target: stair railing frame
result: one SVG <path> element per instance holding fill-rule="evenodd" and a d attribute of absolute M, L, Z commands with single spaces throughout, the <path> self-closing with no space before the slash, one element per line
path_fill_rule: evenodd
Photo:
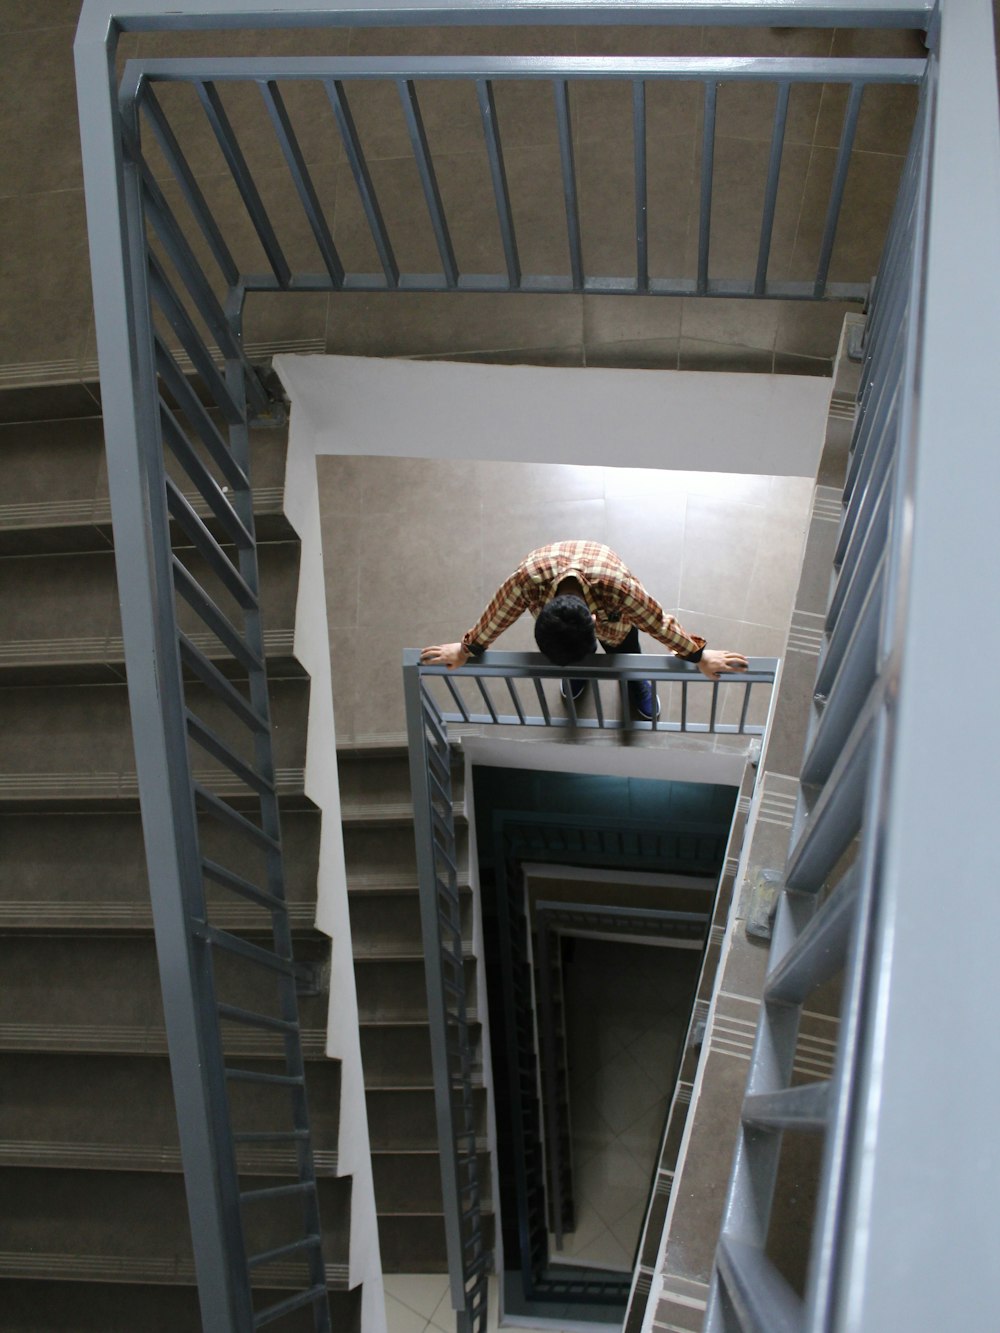
<path fill-rule="evenodd" d="M 998 1086 L 991 1044 L 993 998 L 990 959 L 999 930 L 991 806 L 1000 785 L 996 716 L 977 712 L 973 691 L 958 703 L 946 737 L 960 737 L 961 775 L 950 773 L 941 731 L 928 713 L 935 691 L 922 634 L 932 610 L 956 624 L 974 616 L 978 652 L 1000 650 L 996 618 L 976 612 L 995 600 L 997 561 L 985 534 L 1000 478 L 995 440 L 1000 404 L 995 368 L 1000 354 L 1000 144 L 989 0 L 942 0 L 931 27 L 928 69 L 908 164 L 869 314 L 841 531 L 789 855 L 704 1326 L 708 1333 L 880 1333 L 889 1327 L 931 1333 L 945 1326 L 983 1333 L 994 1323 L 1000 1287 L 992 1257 L 1000 1244 L 991 1186 L 1000 1175 L 994 1117 Z M 766 1250 L 782 1137 L 796 1131 L 825 1135 L 805 1291 L 794 1291 Z M 829 1083 L 793 1088 L 791 1078 L 799 1016 L 811 992 L 840 969 L 844 978 L 836 1061 Z M 838 861 L 854 842 L 854 863 L 822 897 Z M 945 877 L 943 848 L 955 849 Z"/>
<path fill-rule="evenodd" d="M 222 1066 L 217 1036 L 206 1035 L 203 944 L 191 930 L 199 916 L 201 875 L 184 718 L 183 679 L 177 647 L 156 387 L 158 364 L 149 303 L 160 277 L 151 272 L 140 162 L 133 152 L 139 131 L 132 108 L 119 104 L 115 60 L 121 33 L 201 28 L 557 23 L 775 24 L 824 27 L 843 25 L 928 28 L 933 6 L 904 0 L 854 0 L 848 3 L 796 0 L 738 8 L 712 0 L 593 0 L 585 3 L 527 0 L 383 0 L 376 4 L 306 0 L 278 11 L 270 0 L 152 0 L 85 0 L 75 50 L 97 334 L 124 637 L 142 809 L 172 1061 L 178 1088 L 183 1153 L 205 1327 L 242 1333 L 253 1320 L 240 1268 L 246 1257 L 233 1225 L 231 1145 L 211 1108 Z M 252 397 L 255 413 L 268 412 L 267 393 L 241 351 L 240 330 L 247 275 L 236 275 L 221 325 L 225 370 L 218 373 L 218 350 L 201 341 L 192 358 L 221 400 L 234 384 L 239 429 L 248 421 L 243 395 Z M 707 201 L 703 192 L 697 295 L 724 293 L 707 282 Z M 643 283 L 644 241 L 638 235 L 638 286 L 651 294 L 682 294 Z M 584 290 L 585 278 L 574 246 L 572 284 L 555 290 Z M 761 260 L 753 289 L 729 293 L 747 296 L 783 295 L 761 285 Z M 830 212 L 822 251 L 828 260 L 836 225 L 836 210 Z M 835 294 L 819 273 L 808 300 Z M 571 181 L 571 143 L 563 136 L 564 179 Z M 992 182 L 970 195 L 993 208 Z M 327 275 L 328 289 L 336 289 L 336 271 Z M 948 23 L 959 7 L 947 3 Z M 986 0 L 968 0 L 980 13 Z M 700 77 L 715 78 L 707 66 Z"/>
<path fill-rule="evenodd" d="M 472 1056 L 461 949 L 461 923 L 457 876 L 457 842 L 448 763 L 451 726 L 507 726 L 562 731 L 568 727 L 589 736 L 595 727 L 647 735 L 719 735 L 751 738 L 765 734 L 773 715 L 780 661 L 773 658 L 750 658 L 746 675 L 731 673 L 711 682 L 697 667 L 665 654 L 595 655 L 572 667 L 573 674 L 587 680 L 596 717 L 583 717 L 570 697 L 557 713 L 547 703 L 542 683 L 561 680 L 566 673 L 539 654 L 489 651 L 481 659 L 454 670 L 421 662 L 418 649 L 403 650 L 403 678 L 431 1047 L 451 1294 L 460 1333 L 486 1333 L 486 1273 L 493 1258 L 483 1242 L 477 1151 L 470 1115 Z M 632 678 L 683 684 L 686 693 L 681 718 L 649 722 L 630 715 L 627 685 Z M 747 722 L 749 693 L 755 688 L 768 690 L 767 721 L 764 725 Z M 712 696 L 708 721 L 695 722 L 687 717 L 687 690 Z M 718 702 L 720 694 L 744 692 L 739 722 L 722 722 Z M 600 705 L 600 683 L 613 683 L 623 715 L 616 719 Z M 463 700 L 457 684 L 473 680 L 486 712 L 473 713 Z M 541 711 L 528 714 L 513 682 L 530 683 Z M 437 700 L 442 682 L 455 708 L 445 710 Z M 519 1058 L 516 1041 L 511 1047 L 514 1066 Z M 589 819 L 599 837 L 602 821 Z M 514 706 L 513 714 L 499 711 Z"/>

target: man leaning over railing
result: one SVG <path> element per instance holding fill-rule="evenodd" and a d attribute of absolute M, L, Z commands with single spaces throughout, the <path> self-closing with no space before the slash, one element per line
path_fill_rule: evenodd
<path fill-rule="evenodd" d="M 722 673 L 746 671 L 747 659 L 739 653 L 707 648 L 702 637 L 690 634 L 649 594 L 616 553 L 603 544 L 587 541 L 564 541 L 539 547 L 528 555 L 498 589 L 477 622 L 459 642 L 428 646 L 422 650 L 421 662 L 457 668 L 482 655 L 486 648 L 527 610 L 535 619 L 535 638 L 539 650 L 557 666 L 567 666 L 595 652 L 599 642 L 607 653 L 640 653 L 638 630 L 643 630 L 682 659 L 694 663 L 707 678 L 717 680 Z M 661 709 L 651 681 L 629 681 L 629 700 L 640 717 L 648 721 Z M 585 688 L 585 680 L 563 680 L 560 694 L 577 700 Z"/>

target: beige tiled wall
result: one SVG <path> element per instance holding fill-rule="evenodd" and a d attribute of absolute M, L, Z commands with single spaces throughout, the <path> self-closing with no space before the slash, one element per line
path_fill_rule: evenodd
<path fill-rule="evenodd" d="M 529 550 L 548 541 L 581 538 L 605 541 L 621 555 L 650 591 L 690 629 L 713 644 L 760 656 L 777 656 L 784 648 L 813 486 L 804 478 L 444 460 L 322 456 L 318 468 L 338 739 L 358 739 L 403 732 L 401 649 L 457 639 L 474 623 L 493 592 Z M 523 617 L 496 645 L 508 651 L 534 651 L 531 617 Z M 644 651 L 661 651 L 661 645 L 644 637 Z"/>

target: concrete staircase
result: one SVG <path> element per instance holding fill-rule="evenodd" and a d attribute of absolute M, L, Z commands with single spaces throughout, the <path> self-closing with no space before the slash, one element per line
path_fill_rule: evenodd
<path fill-rule="evenodd" d="M 125 685 L 100 419 L 92 418 L 0 426 L 0 751 L 0 1166 L 4 1221 L 0 1253 L 0 1330 L 176 1330 L 200 1327 L 153 942 Z M 284 435 L 262 430 L 254 441 L 258 536 L 291 920 L 307 978 L 300 1004 L 334 1327 L 360 1329 L 361 1287 L 348 1288 L 352 1180 L 338 1173 L 341 1067 L 324 1056 L 330 941 L 313 928 L 320 814 L 303 793 L 308 679 L 291 654 L 298 571 L 298 542 L 283 513 Z M 241 1147 L 240 1168 L 264 1186 L 293 1172 L 292 1162 L 277 1147 Z M 271 1037 L 246 1029 L 225 1039 L 244 1066 L 267 1069 L 279 1051 Z M 215 921 L 251 938 L 266 925 L 256 907 L 231 905 Z M 267 1087 L 239 1085 L 232 1095 L 248 1095 L 247 1127 L 271 1128 Z M 273 1264 L 259 1297 L 267 1305 L 301 1283 L 292 1265 Z M 257 982 L 218 967 L 220 994 L 253 1007 Z M 249 1241 L 255 1250 L 280 1242 L 281 1214 L 272 1212 Z M 234 862 L 224 829 L 205 824 L 206 849 Z M 213 790 L 228 795 L 227 777 L 206 764 L 204 777 Z M 280 1323 L 283 1329 L 312 1327 L 311 1314 L 301 1311 Z M 385 1133 L 387 1173 L 392 1176 L 390 1113 Z M 214 700 L 198 698 L 197 709 L 211 723 Z M 392 1082 L 392 1056 L 383 1051 L 384 1082 Z M 371 998 L 373 1015 L 400 1017 Z"/>
<path fill-rule="evenodd" d="M 344 800 L 342 809 L 352 936 L 382 1261 L 385 1272 L 446 1272 L 447 1266 L 424 973 L 424 960 L 416 870 L 407 752 L 398 742 L 339 746 L 338 761 Z M 472 952 L 472 904 L 467 872 L 468 853 L 460 767 L 453 774 L 466 935 L 466 984 L 474 1006 L 477 1002 L 477 963 Z M 480 1078 L 477 1094 L 483 1185 L 488 1189 L 485 1093 Z M 473 1014 L 473 1034 L 481 1041 L 481 1027 Z"/>

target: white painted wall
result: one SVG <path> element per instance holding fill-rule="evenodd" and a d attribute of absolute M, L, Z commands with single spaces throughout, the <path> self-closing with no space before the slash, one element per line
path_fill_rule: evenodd
<path fill-rule="evenodd" d="M 323 565 L 314 444 L 310 430 L 301 428 L 303 419 L 293 413 L 286 461 L 285 511 L 300 537 L 300 570 L 295 621 L 294 653 L 311 677 L 306 752 L 305 791 L 322 812 L 317 891 L 317 927 L 331 937 L 331 985 L 328 1013 L 326 1055 L 341 1061 L 341 1099 L 338 1144 L 338 1173 L 352 1177 L 349 1285 L 362 1284 L 362 1333 L 386 1333 L 386 1316 L 360 1046 L 343 843 Z"/>
<path fill-rule="evenodd" d="M 833 383 L 827 378 L 728 373 L 503 366 L 331 356 L 282 356 L 274 364 L 291 398 L 297 423 L 307 418 L 317 453 L 519 461 L 815 477 Z"/>

